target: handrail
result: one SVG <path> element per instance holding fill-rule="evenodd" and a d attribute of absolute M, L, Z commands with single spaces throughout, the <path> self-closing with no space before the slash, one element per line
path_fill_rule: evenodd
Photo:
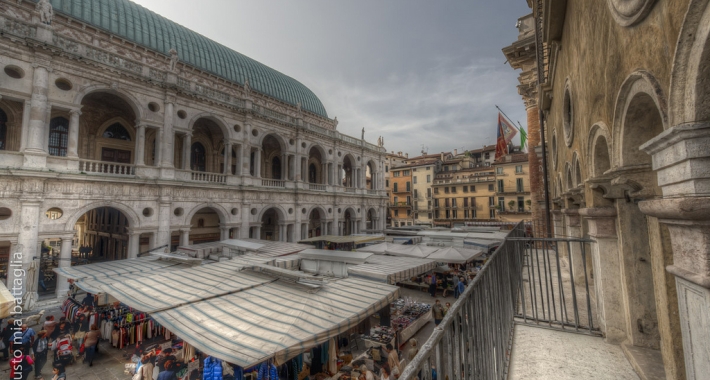
<path fill-rule="evenodd" d="M 131 164 L 103 161 L 80 159 L 79 162 L 79 171 L 87 173 L 96 173 L 129 176 L 135 175 L 135 166 Z"/>

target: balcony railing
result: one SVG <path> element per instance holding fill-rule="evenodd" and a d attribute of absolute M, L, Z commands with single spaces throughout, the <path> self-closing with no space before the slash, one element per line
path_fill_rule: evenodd
<path fill-rule="evenodd" d="M 326 191 L 326 185 L 322 184 L 309 183 L 309 190 L 318 191 Z"/>
<path fill-rule="evenodd" d="M 111 162 L 88 160 L 79 160 L 79 171 L 87 173 L 97 173 L 110 175 L 129 176 L 135 175 L 135 169 L 134 165 Z"/>
<path fill-rule="evenodd" d="M 262 179 L 261 184 L 265 187 L 271 187 L 284 188 L 285 186 L 285 181 L 281 180 L 269 179 Z"/>
<path fill-rule="evenodd" d="M 345 190 L 346 193 L 356 193 L 356 189 L 354 188 L 352 188 L 346 187 Z"/>
<path fill-rule="evenodd" d="M 197 171 L 191 171 L 191 180 L 196 181 L 202 182 L 219 183 L 225 183 L 227 175 L 217 173 L 213 173 Z"/>
<path fill-rule="evenodd" d="M 404 369 L 398 380 L 432 379 L 433 370 L 437 371 L 437 379 L 507 379 L 513 330 L 515 322 L 556 329 L 596 335 L 601 335 L 592 318 L 595 313 L 591 288 L 586 261 L 585 245 L 592 241 L 580 239 L 535 239 L 526 237 L 524 223 L 520 222 L 512 230 L 502 245 L 498 247 L 481 270 L 454 304 L 412 361 Z M 565 268 L 565 261 L 568 257 L 570 262 Z"/>
<path fill-rule="evenodd" d="M 369 195 L 376 195 L 378 194 L 377 190 L 369 189 L 367 191 L 368 196 Z"/>

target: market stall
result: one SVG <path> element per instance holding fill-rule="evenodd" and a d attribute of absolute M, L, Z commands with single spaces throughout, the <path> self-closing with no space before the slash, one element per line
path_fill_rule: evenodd
<path fill-rule="evenodd" d="M 418 303 L 410 299 L 400 298 L 391 304 L 391 323 L 393 328 L 397 331 L 399 345 L 403 344 L 411 338 L 427 323 L 432 319 L 431 305 L 424 303 Z"/>
<path fill-rule="evenodd" d="M 4 283 L 0 281 L 0 319 L 9 318 L 12 307 L 15 306 L 16 299 L 15 298 L 6 287 Z"/>
<path fill-rule="evenodd" d="M 348 275 L 354 277 L 358 277 L 374 281 L 383 282 L 390 284 L 396 284 L 405 281 L 434 269 L 436 265 L 435 260 L 379 255 L 372 255 L 367 258 L 364 264 L 355 265 L 348 267 Z"/>
<path fill-rule="evenodd" d="M 362 252 L 367 252 L 380 255 L 384 255 L 388 249 L 394 248 L 396 246 L 402 246 L 399 244 L 388 242 L 383 242 L 377 244 L 369 245 L 359 248 L 355 251 Z"/>
<path fill-rule="evenodd" d="M 431 247 L 420 244 L 415 245 L 394 245 L 385 252 L 388 255 L 409 257 L 418 258 L 425 258 L 439 249 L 439 247 Z"/>
<path fill-rule="evenodd" d="M 362 247 L 365 243 L 379 241 L 383 241 L 385 237 L 382 235 L 352 235 L 346 236 L 326 235 L 309 238 L 299 241 L 299 243 L 304 243 L 313 244 L 318 249 L 349 251 Z"/>
<path fill-rule="evenodd" d="M 469 262 L 482 255 L 483 251 L 476 249 L 452 247 L 448 247 L 444 248 L 441 248 L 427 256 L 427 258 L 440 263 L 447 263 L 464 264 Z"/>

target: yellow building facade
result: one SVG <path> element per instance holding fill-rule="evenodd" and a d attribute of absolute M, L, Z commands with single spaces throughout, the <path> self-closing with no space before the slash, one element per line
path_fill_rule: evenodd
<path fill-rule="evenodd" d="M 492 166 L 495 170 L 496 183 L 495 184 L 495 199 L 497 211 L 497 219 L 506 222 L 518 222 L 522 220 L 530 220 L 532 216 L 531 208 L 532 204 L 531 198 L 528 155 L 524 153 L 516 153 L 501 157 Z"/>

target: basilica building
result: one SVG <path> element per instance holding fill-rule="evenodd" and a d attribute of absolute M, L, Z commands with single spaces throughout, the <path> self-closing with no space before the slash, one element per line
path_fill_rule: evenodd
<path fill-rule="evenodd" d="M 11 285 L 14 274 L 7 266 L 19 257 L 32 282 L 28 287 L 60 295 L 69 287 L 64 279 L 54 277 L 52 267 L 135 257 L 155 247 L 170 251 L 180 245 L 232 238 L 251 238 L 292 242 L 322 234 L 352 234 L 384 229 L 386 200 L 383 172 L 386 151 L 380 144 L 367 143 L 362 136 L 355 138 L 337 132 L 338 118 L 330 119 L 319 97 L 298 81 L 126 0 L 99 1 L 87 0 L 0 1 L 0 217 L 0 277 Z"/>

